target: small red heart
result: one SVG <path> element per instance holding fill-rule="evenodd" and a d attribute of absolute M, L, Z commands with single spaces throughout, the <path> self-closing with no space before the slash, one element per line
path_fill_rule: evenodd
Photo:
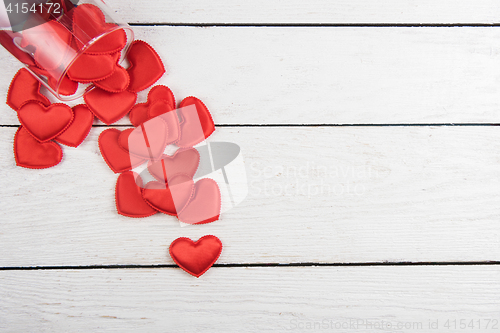
<path fill-rule="evenodd" d="M 103 80 L 109 77 L 115 72 L 116 56 L 107 54 L 103 55 L 97 55 L 81 54 L 73 63 L 66 73 L 71 80 L 86 83 L 90 83 L 88 82 Z"/>
<path fill-rule="evenodd" d="M 134 105 L 137 98 L 137 94 L 128 91 L 124 91 L 119 93 L 110 93 L 98 88 L 95 88 L 84 95 L 84 100 L 90 109 L 99 120 L 109 125 L 117 121 L 126 115 Z"/>
<path fill-rule="evenodd" d="M 72 147 L 78 147 L 82 143 L 89 133 L 93 123 L 94 119 L 93 113 L 89 110 L 87 106 L 83 104 L 73 106 L 74 119 L 70 125 L 63 133 L 56 137 L 56 141 L 65 145 Z"/>
<path fill-rule="evenodd" d="M 72 81 L 66 74 L 62 79 L 61 83 L 59 87 L 59 94 L 66 96 L 68 96 L 72 95 L 77 91 L 78 87 L 78 82 L 74 81 Z M 52 89 L 57 90 L 57 81 L 52 76 L 48 75 L 48 83 Z"/>
<path fill-rule="evenodd" d="M 180 103 L 180 107 L 178 110 L 180 116 L 182 120 L 180 126 L 181 132 L 179 140 L 176 144 L 180 147 L 191 147 L 201 142 L 210 136 L 215 131 L 215 124 L 208 109 L 202 101 L 195 97 L 190 96 L 186 98 Z"/>
<path fill-rule="evenodd" d="M 165 86 L 161 85 L 157 85 L 149 91 L 146 103 L 140 103 L 134 106 L 130 112 L 129 118 L 132 124 L 136 127 L 149 119 L 149 114 L 148 110 L 150 105 L 159 100 L 163 100 L 168 101 L 170 105 L 172 110 L 175 108 L 175 99 L 173 94 L 169 88 Z"/>
<path fill-rule="evenodd" d="M 111 128 L 103 131 L 99 136 L 98 143 L 101 154 L 107 164 L 114 173 L 119 173 L 131 170 L 133 168 L 145 162 L 144 160 L 131 155 L 119 145 L 118 140 L 121 132 L 117 129 Z"/>
<path fill-rule="evenodd" d="M 178 219 L 182 222 L 190 224 L 203 224 L 212 222 L 218 220 L 219 218 L 221 207 L 221 196 L 219 188 L 217 184 L 213 179 L 205 178 L 196 182 L 194 188 L 194 195 L 184 209 L 178 213 Z"/>
<path fill-rule="evenodd" d="M 151 216 L 158 212 L 145 202 L 142 196 L 141 190 L 142 184 L 142 180 L 140 176 L 131 171 L 121 173 L 117 180 L 115 192 L 115 200 L 118 213 L 125 216 L 138 218 Z"/>
<path fill-rule="evenodd" d="M 165 69 L 160 57 L 150 45 L 143 41 L 137 40 L 132 43 L 127 56 L 130 63 L 128 70 L 130 78 L 130 82 L 128 90 L 134 92 L 142 91 L 152 85 L 165 73 Z"/>
<path fill-rule="evenodd" d="M 84 50 L 85 53 L 92 54 L 106 54 L 118 52 L 124 48 L 127 41 L 127 37 L 125 31 L 122 29 L 114 30 L 117 29 L 117 25 L 105 22 L 105 17 L 101 10 L 96 6 L 91 4 L 80 4 L 72 11 L 73 25 L 73 32 L 76 38 L 76 43 L 79 49 L 89 42 L 93 39 L 105 33 L 108 33 L 94 42 L 91 46 Z"/>
<path fill-rule="evenodd" d="M 207 235 L 194 242 L 188 238 L 183 237 L 175 239 L 171 244 L 169 250 L 170 255 L 176 264 L 186 272 L 196 277 L 199 277 L 205 273 L 218 259 L 222 251 L 222 242 L 215 236 L 211 235 Z"/>
<path fill-rule="evenodd" d="M 23 104 L 29 100 L 33 100 L 40 101 L 43 105 L 48 106 L 52 103 L 48 100 L 45 96 L 40 93 L 40 89 L 41 83 L 27 70 L 23 68 L 18 71 L 14 77 L 10 85 L 7 96 L 7 104 L 13 109 L 17 111 Z"/>
<path fill-rule="evenodd" d="M 145 201 L 153 208 L 163 213 L 170 215 L 175 215 L 185 207 L 192 195 L 194 186 L 192 178 L 186 175 L 180 175 L 174 177 L 168 185 L 162 182 L 152 181 L 154 182 L 148 182 L 144 187 L 142 191 L 142 195 Z"/>
<path fill-rule="evenodd" d="M 161 157 L 168 143 L 166 141 L 168 137 L 167 132 L 167 126 L 161 118 L 155 118 L 147 121 L 136 128 L 128 134 L 128 143 L 127 148 L 130 153 L 139 157 L 148 159 L 155 160 Z M 125 145 L 121 144 L 123 148 Z"/>
<path fill-rule="evenodd" d="M 192 179 L 198 168 L 200 160 L 199 152 L 193 148 L 181 149 L 175 152 L 173 156 L 164 155 L 161 160 L 151 163 L 148 167 L 149 173 L 155 178 L 161 182 L 165 182 L 180 174 L 188 174 Z"/>
<path fill-rule="evenodd" d="M 103 80 L 97 81 L 93 83 L 101 89 L 109 92 L 116 93 L 124 91 L 128 87 L 130 80 L 127 70 L 120 65 L 116 65 L 116 69 L 112 75 Z"/>
<path fill-rule="evenodd" d="M 74 116 L 70 107 L 65 104 L 58 103 L 45 107 L 40 101 L 27 101 L 18 111 L 18 118 L 25 129 L 36 139 L 41 142 L 46 142 L 56 137 L 60 134 L 70 125 Z"/>
<path fill-rule="evenodd" d="M 61 148 L 57 143 L 53 142 L 40 143 L 31 136 L 26 129 L 21 126 L 16 132 L 14 140 L 14 151 L 16 163 L 19 166 L 32 169 L 42 169 L 51 167 L 57 165 L 62 159 L 63 154 Z"/>
<path fill-rule="evenodd" d="M 62 65 L 67 54 L 72 50 L 71 46 L 72 35 L 68 28 L 67 28 L 56 20 L 51 20 L 37 25 L 23 31 L 23 37 L 21 41 L 21 47 L 26 49 L 27 47 L 31 46 L 35 47 L 34 57 L 35 61 L 39 67 L 50 70 L 55 69 Z"/>

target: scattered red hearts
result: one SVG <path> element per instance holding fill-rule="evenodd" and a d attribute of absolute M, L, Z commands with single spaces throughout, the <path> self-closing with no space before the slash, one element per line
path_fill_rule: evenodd
<path fill-rule="evenodd" d="M 160 56 L 147 42 L 137 40 L 132 43 L 127 55 L 129 68 L 120 66 L 121 52 L 127 44 L 127 33 L 115 24 L 107 23 L 104 15 L 98 7 L 90 4 L 75 5 L 62 0 L 62 5 L 70 18 L 70 29 L 75 37 L 59 21 L 51 20 L 19 34 L 20 46 L 32 53 L 33 57 L 21 52 L 10 36 L 0 32 L 0 43 L 27 65 L 31 71 L 46 77 L 48 85 L 61 95 L 70 96 L 77 92 L 80 84 L 94 84 L 84 95 L 85 103 L 72 107 L 58 103 L 53 104 L 40 92 L 41 84 L 26 68 L 18 71 L 12 81 L 7 96 L 7 104 L 16 111 L 21 124 L 14 137 L 14 154 L 17 166 L 34 169 L 50 168 L 61 162 L 63 153 L 57 142 L 72 147 L 78 147 L 90 133 L 95 117 L 109 126 L 128 114 L 133 127 L 123 131 L 113 128 L 106 129 L 99 135 L 98 144 L 103 159 L 113 172 L 120 173 L 116 182 L 115 199 L 117 212 L 123 216 L 139 218 L 151 216 L 159 212 L 177 217 L 179 221 L 190 224 L 210 223 L 220 218 L 221 196 L 217 183 L 211 179 L 193 180 L 200 164 L 200 154 L 194 147 L 214 133 L 215 125 L 206 105 L 195 97 L 186 97 L 177 108 L 174 96 L 169 87 L 158 85 L 149 90 L 147 102 L 136 104 L 137 93 L 153 85 L 166 71 Z M 169 247 L 171 258 L 184 270 L 195 277 L 201 276 L 218 260 L 223 246 L 217 237 L 208 234 L 195 242 L 187 238 L 177 238 Z M 144 184 L 142 178 L 131 169 L 143 165 L 156 180 Z M 71 51 L 80 53 L 59 81 L 55 78 L 66 63 Z M 181 148 L 171 156 L 165 154 L 166 147 L 173 144 Z M 50 57 L 40 50 L 48 45 L 55 51 Z"/>
<path fill-rule="evenodd" d="M 199 277 L 205 273 L 218 259 L 222 251 L 222 242 L 215 236 L 211 235 L 207 235 L 194 242 L 188 238 L 183 237 L 175 239 L 171 244 L 169 250 L 170 255 L 176 264 L 186 272 L 196 277 Z"/>

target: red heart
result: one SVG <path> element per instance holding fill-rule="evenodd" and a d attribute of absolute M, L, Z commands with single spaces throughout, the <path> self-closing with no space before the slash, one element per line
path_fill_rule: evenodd
<path fill-rule="evenodd" d="M 163 100 L 168 101 L 170 105 L 172 110 L 175 108 L 175 99 L 173 94 L 169 88 L 165 86 L 161 85 L 157 85 L 149 91 L 146 103 L 140 103 L 134 106 L 130 112 L 129 118 L 132 124 L 136 127 L 145 121 L 149 120 L 149 115 L 148 110 L 150 105 L 159 100 Z"/>
<path fill-rule="evenodd" d="M 145 162 L 145 160 L 132 156 L 118 144 L 118 140 L 121 132 L 117 129 L 111 128 L 110 129 L 104 130 L 99 136 L 98 142 L 99 148 L 104 159 L 107 164 L 114 173 L 119 173 L 127 171 Z"/>
<path fill-rule="evenodd" d="M 35 62 L 42 68 L 50 70 L 53 70 L 62 65 L 69 51 L 74 51 L 71 46 L 72 35 L 68 28 L 67 28 L 57 21 L 51 20 L 42 24 L 38 24 L 30 28 L 23 31 L 23 37 L 21 43 L 21 48 L 25 48 L 32 46 L 36 48 L 34 55 Z"/>
<path fill-rule="evenodd" d="M 181 150 L 176 151 L 173 156 L 164 155 L 160 161 L 153 162 L 148 166 L 148 170 L 152 176 L 161 182 L 165 182 L 180 174 L 187 174 L 192 178 L 198 169 L 200 158 L 199 152 L 193 148 Z"/>
<path fill-rule="evenodd" d="M 84 95 L 84 100 L 90 109 L 99 120 L 109 125 L 117 121 L 126 115 L 134 105 L 137 98 L 137 94 L 128 91 L 124 91 L 119 93 L 110 93 L 98 88 L 94 88 L 89 92 Z"/>
<path fill-rule="evenodd" d="M 127 70 L 121 66 L 116 65 L 116 69 L 112 75 L 103 80 L 97 81 L 93 83 L 101 89 L 109 92 L 116 93 L 124 91 L 128 87 L 130 80 Z"/>
<path fill-rule="evenodd" d="M 88 82 L 103 80 L 109 77 L 114 73 L 116 66 L 116 55 L 97 55 L 81 54 L 73 63 L 66 73 L 71 80 L 86 83 L 90 83 Z"/>
<path fill-rule="evenodd" d="M 59 87 L 59 94 L 67 96 L 72 95 L 77 91 L 78 87 L 78 82 L 72 81 L 66 74 L 62 79 L 62 80 Z M 57 81 L 52 76 L 48 75 L 48 83 L 52 89 L 57 90 Z"/>
<path fill-rule="evenodd" d="M 23 68 L 18 71 L 14 77 L 10 85 L 7 96 L 7 104 L 13 109 L 17 111 L 26 101 L 31 100 L 35 100 L 40 101 L 43 105 L 48 106 L 50 105 L 50 101 L 44 96 L 40 93 L 40 89 L 41 83 L 27 70 Z"/>
<path fill-rule="evenodd" d="M 168 138 L 167 131 L 167 126 L 161 118 L 154 118 L 156 119 L 151 119 L 142 124 L 129 133 L 127 131 L 128 139 L 127 149 L 130 153 L 139 157 L 154 160 L 161 157 L 167 145 L 166 139 Z M 122 147 L 126 146 L 123 143 Z"/>
<path fill-rule="evenodd" d="M 56 137 L 60 134 L 70 125 L 74 116 L 70 107 L 65 104 L 55 103 L 46 108 L 41 102 L 35 101 L 27 101 L 18 111 L 18 118 L 25 129 L 36 139 L 41 142 L 46 142 Z"/>
<path fill-rule="evenodd" d="M 221 196 L 219 188 L 217 184 L 213 179 L 205 178 L 195 182 L 195 194 L 183 210 L 178 213 L 178 219 L 182 222 L 190 224 L 200 224 L 209 223 L 218 220 L 221 208 Z"/>
<path fill-rule="evenodd" d="M 128 89 L 129 91 L 136 92 L 143 90 L 154 84 L 165 72 L 164 66 L 159 56 L 153 48 L 147 43 L 143 41 L 137 40 L 132 43 L 132 44 L 128 53 L 127 57 L 130 63 L 128 70 L 130 78 L 130 83 Z"/>
<path fill-rule="evenodd" d="M 188 238 L 183 237 L 175 239 L 171 244 L 169 250 L 170 255 L 176 264 L 186 272 L 196 277 L 199 277 L 205 273 L 218 259 L 222 251 L 222 242 L 215 236 L 211 235 L 207 235 L 194 242 Z"/>
<path fill-rule="evenodd" d="M 170 215 L 176 215 L 178 211 L 182 211 L 188 202 L 192 195 L 194 186 L 192 178 L 186 175 L 180 175 L 174 177 L 168 185 L 162 182 L 153 181 L 146 184 L 141 192 L 144 199 L 150 206 L 163 213 Z"/>
<path fill-rule="evenodd" d="M 94 115 L 90 111 L 86 105 L 81 104 L 73 107 L 74 119 L 70 125 L 63 133 L 56 137 L 56 141 L 71 147 L 78 147 L 82 143 L 89 133 L 93 123 L 94 119 Z"/>
<path fill-rule="evenodd" d="M 118 213 L 125 216 L 138 218 L 151 216 L 157 213 L 157 211 L 147 204 L 142 197 L 141 189 L 142 185 L 142 180 L 140 176 L 131 171 L 121 173 L 117 180 L 115 192 L 115 200 Z"/>
<path fill-rule="evenodd" d="M 76 38 L 76 44 L 80 49 L 86 44 L 102 34 L 107 33 L 106 35 L 101 37 L 92 43 L 91 46 L 84 50 L 87 54 L 106 54 L 118 52 L 124 48 L 127 41 L 127 37 L 125 32 L 123 29 L 113 30 L 117 29 L 117 25 L 105 22 L 105 17 L 101 10 L 98 7 L 91 4 L 80 4 L 72 11 L 73 25 L 73 32 Z"/>
<path fill-rule="evenodd" d="M 42 169 L 51 167 L 57 165 L 62 159 L 63 155 L 62 150 L 58 144 L 54 142 L 40 143 L 31 136 L 26 129 L 21 126 L 16 132 L 14 140 L 14 151 L 16 163 L 19 166 L 32 169 Z"/>
<path fill-rule="evenodd" d="M 176 144 L 180 147 L 191 147 L 201 142 L 212 134 L 215 129 L 215 125 L 208 109 L 202 101 L 195 97 L 190 96 L 186 98 L 180 103 L 179 114 L 182 120 L 180 126 L 181 132 L 179 141 Z"/>

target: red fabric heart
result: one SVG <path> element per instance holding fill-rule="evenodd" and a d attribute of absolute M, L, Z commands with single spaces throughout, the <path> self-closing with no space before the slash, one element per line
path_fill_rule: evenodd
<path fill-rule="evenodd" d="M 72 50 L 71 45 L 72 36 L 70 31 L 58 21 L 52 20 L 36 25 L 36 24 L 30 28 L 23 31 L 23 37 L 21 41 L 21 47 L 24 48 L 31 46 L 35 47 L 34 58 L 35 61 L 39 67 L 49 70 L 55 69 L 62 65 L 67 54 Z"/>
<path fill-rule="evenodd" d="M 130 80 L 127 70 L 121 66 L 117 65 L 116 64 L 116 68 L 113 74 L 106 79 L 94 82 L 95 85 L 101 89 L 109 92 L 116 93 L 124 91 L 128 87 Z"/>
<path fill-rule="evenodd" d="M 59 94 L 66 96 L 68 96 L 72 95 L 77 91 L 78 87 L 78 82 L 73 81 L 66 75 L 65 75 L 62 80 L 59 89 Z M 57 88 L 57 81 L 53 77 L 49 75 L 48 78 L 48 83 L 52 89 L 56 90 Z"/>
<path fill-rule="evenodd" d="M 184 149 L 186 150 L 181 149 L 175 152 L 173 156 L 164 155 L 161 160 L 148 164 L 148 172 L 155 178 L 161 182 L 165 182 L 180 174 L 186 174 L 192 178 L 198 169 L 200 158 L 199 152 L 195 148 Z"/>
<path fill-rule="evenodd" d="M 127 41 L 127 37 L 125 31 L 121 29 L 116 30 L 117 26 L 114 24 L 105 22 L 105 17 L 101 10 L 98 7 L 91 4 L 80 4 L 72 11 L 73 27 L 73 32 L 75 36 L 77 45 L 80 49 L 86 44 L 94 38 L 106 33 L 106 35 L 96 40 L 91 46 L 84 50 L 87 54 L 106 54 L 118 52 L 124 48 Z"/>
<path fill-rule="evenodd" d="M 58 144 L 54 142 L 41 143 L 34 139 L 24 127 L 20 126 L 16 133 L 14 140 L 14 152 L 16 163 L 19 166 L 32 169 L 42 169 L 51 167 L 57 165 L 62 159 L 63 154 L 62 150 Z"/>
<path fill-rule="evenodd" d="M 43 105 L 48 106 L 50 105 L 50 101 L 46 97 L 40 93 L 40 89 L 41 83 L 27 70 L 23 68 L 18 71 L 14 77 L 10 85 L 7 96 L 7 104 L 13 109 L 17 111 L 23 104 L 29 100 L 35 100 L 41 102 Z"/>
<path fill-rule="evenodd" d="M 82 143 L 89 133 L 93 123 L 94 119 L 93 113 L 89 110 L 87 106 L 83 104 L 73 106 L 74 119 L 68 128 L 55 139 L 58 142 L 71 147 L 78 147 Z"/>
<path fill-rule="evenodd" d="M 186 272 L 196 277 L 199 277 L 205 273 L 218 259 L 222 251 L 222 242 L 215 236 L 211 235 L 207 235 L 194 242 L 188 238 L 183 237 L 175 239 L 171 244 L 169 250 L 170 255 L 176 264 Z"/>
<path fill-rule="evenodd" d="M 178 219 L 182 222 L 190 224 L 200 224 L 209 223 L 218 220 L 219 218 L 221 207 L 221 196 L 219 188 L 217 184 L 213 179 L 205 178 L 195 182 L 195 192 L 193 197 L 182 211 L 178 213 Z"/>
<path fill-rule="evenodd" d="M 46 142 L 56 137 L 60 134 L 70 125 L 74 116 L 70 107 L 64 104 L 57 103 L 46 107 L 40 102 L 36 101 L 27 101 L 18 111 L 18 117 L 22 125 L 34 138 L 41 142 Z"/>
<path fill-rule="evenodd" d="M 81 54 L 73 63 L 66 73 L 71 80 L 86 83 L 90 83 L 88 82 L 103 80 L 111 76 L 115 72 L 116 55 L 97 55 Z"/>
<path fill-rule="evenodd" d="M 118 144 L 118 140 L 121 132 L 117 129 L 112 128 L 104 131 L 99 135 L 98 143 L 101 154 L 107 164 L 114 173 L 119 173 L 131 170 L 132 168 L 137 166 L 145 162 L 145 160 L 132 156 Z"/>
<path fill-rule="evenodd" d="M 110 93 L 98 88 L 95 88 L 84 95 L 84 100 L 90 109 L 99 120 L 109 125 L 117 121 L 126 115 L 134 105 L 137 98 L 137 94 L 128 91 L 124 91 L 119 93 Z"/>
<path fill-rule="evenodd" d="M 208 109 L 202 101 L 195 97 L 190 96 L 184 99 L 180 104 L 179 114 L 182 120 L 180 126 L 181 132 L 179 141 L 176 144 L 180 147 L 191 147 L 201 142 L 212 134 L 215 129 L 215 125 Z"/>
<path fill-rule="evenodd" d="M 142 180 L 140 176 L 131 171 L 121 173 L 117 180 L 115 192 L 115 202 L 118 213 L 125 216 L 138 218 L 151 216 L 157 213 L 157 211 L 145 202 L 142 196 L 141 190 L 142 184 Z"/>
<path fill-rule="evenodd" d="M 163 213 L 170 215 L 175 215 L 184 208 L 193 194 L 194 186 L 193 179 L 186 175 L 180 175 L 174 177 L 168 185 L 162 182 L 153 181 L 146 184 L 141 192 L 144 199 L 151 207 Z"/>
<path fill-rule="evenodd" d="M 130 82 L 128 90 L 134 92 L 142 91 L 155 83 L 165 72 L 164 66 L 159 56 L 153 48 L 147 43 L 143 41 L 137 40 L 132 43 L 127 56 L 130 63 L 128 70 L 130 78 Z"/>
<path fill-rule="evenodd" d="M 148 110 L 150 105 L 156 101 L 161 100 L 168 101 L 171 107 L 172 111 L 175 107 L 175 100 L 174 96 L 172 92 L 168 87 L 161 85 L 157 85 L 149 91 L 146 103 L 140 103 L 134 106 L 130 112 L 129 118 L 132 124 L 136 127 L 149 119 L 149 114 Z"/>
<path fill-rule="evenodd" d="M 145 159 L 155 160 L 161 157 L 167 145 L 166 139 L 168 138 L 167 131 L 167 126 L 161 118 L 155 118 L 147 121 L 136 128 L 128 134 L 128 143 L 127 147 L 129 152 L 134 155 Z"/>

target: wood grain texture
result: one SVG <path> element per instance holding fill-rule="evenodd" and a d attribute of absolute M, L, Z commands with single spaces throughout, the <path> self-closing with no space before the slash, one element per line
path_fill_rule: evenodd
<path fill-rule="evenodd" d="M 403 1 L 393 0 L 370 1 L 372 0 L 298 1 L 258 0 L 249 1 L 207 0 L 176 1 L 152 0 L 138 2 L 131 0 L 108 0 L 106 1 L 125 21 L 133 23 L 175 23 L 186 24 L 190 23 L 211 24 L 249 24 L 290 24 L 381 23 L 453 23 L 497 23 L 500 16 L 500 8 L 495 0 L 407 0 Z"/>
<path fill-rule="evenodd" d="M 416 123 L 500 123 L 499 83 L 500 79 L 500 29 L 488 28 L 268 28 L 242 27 L 206 28 L 184 27 L 135 27 L 136 37 L 147 41 L 157 49 L 167 67 L 167 74 L 159 81 L 172 89 L 178 100 L 191 95 L 201 98 L 208 105 L 217 124 L 355 124 Z M 0 82 L 0 98 L 4 101 L 10 81 L 19 66 L 3 48 L 0 52 L 0 70 L 6 79 Z M 1 124 L 19 124 L 16 114 L 3 103 L 0 109 L 2 115 Z M 139 101 L 145 101 L 146 91 L 139 96 Z M 125 118 L 120 124 L 130 123 Z"/>
<path fill-rule="evenodd" d="M 127 264 L 151 264 L 172 263 L 167 252 L 169 244 L 178 237 L 185 236 L 195 239 L 207 234 L 214 234 L 221 239 L 225 247 L 219 263 L 423 261 L 471 261 L 498 260 L 500 256 L 500 241 L 498 223 L 500 216 L 500 132 L 497 127 L 401 127 L 271 128 L 218 128 L 212 137 L 213 141 L 228 141 L 240 144 L 246 164 L 250 191 L 246 200 L 239 206 L 223 214 L 220 221 L 206 225 L 181 228 L 174 217 L 159 215 L 142 219 L 127 218 L 117 214 L 114 205 L 115 176 L 101 158 L 96 141 L 101 128 L 94 128 L 85 143 L 77 149 L 64 147 L 64 159 L 60 165 L 51 169 L 36 171 L 16 167 L 11 151 L 15 128 L 3 128 L 0 132 L 0 151 L 7 152 L 0 157 L 2 180 L 0 211 L 0 266 Z"/>
<path fill-rule="evenodd" d="M 500 295 L 498 287 L 500 267 L 475 267 L 430 266 L 426 267 L 327 267 L 213 268 L 198 280 L 178 269 L 153 269 L 50 271 L 0 271 L 0 328 L 1 332 L 40 331 L 76 332 L 81 331 L 132 332 L 142 331 L 155 332 L 263 332 L 276 331 L 395 332 L 475 332 L 444 327 L 446 320 L 464 320 L 469 324 L 470 320 L 480 321 L 484 327 L 479 332 L 497 332 L 499 323 L 493 330 L 491 320 L 499 321 Z M 333 325 L 333 329 L 306 330 L 304 325 L 316 323 Z M 335 324 L 348 325 L 352 321 L 361 324 L 356 328 L 335 328 Z M 437 320 L 440 330 L 428 330 L 428 324 Z M 389 329 L 376 329 L 368 323 L 386 328 L 387 323 L 395 325 Z M 398 324 L 410 326 L 403 329 L 396 329 Z M 490 329 L 485 329 L 486 321 L 490 319 Z"/>

